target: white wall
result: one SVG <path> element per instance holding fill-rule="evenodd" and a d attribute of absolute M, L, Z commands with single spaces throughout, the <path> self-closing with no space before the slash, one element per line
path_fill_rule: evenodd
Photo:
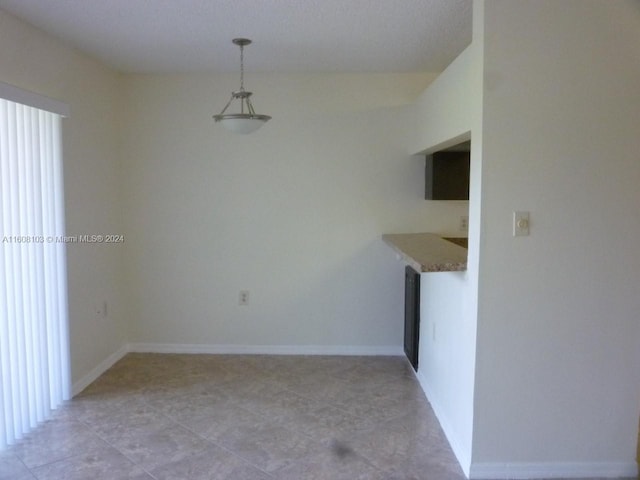
<path fill-rule="evenodd" d="M 415 153 L 432 152 L 470 139 L 472 128 L 478 124 L 482 100 L 481 93 L 481 76 L 482 60 L 479 55 L 478 41 L 465 49 L 447 68 L 420 96 L 408 111 L 412 122 L 407 144 L 409 152 Z"/>
<path fill-rule="evenodd" d="M 120 106 L 119 78 L 116 73 L 0 10 L 0 81 L 58 99 L 70 105 L 72 115 L 63 121 L 66 221 L 68 235 L 111 233 L 123 233 L 119 195 L 118 111 Z M 75 245 L 67 247 L 71 347 L 72 381 L 78 383 L 99 364 L 125 344 L 125 310 L 120 284 L 122 279 L 121 246 Z M 93 310 L 95 304 L 105 300 L 108 302 L 108 318 L 98 320 Z"/>
<path fill-rule="evenodd" d="M 460 202 L 465 210 L 456 213 L 469 215 L 469 246 L 466 272 L 427 273 L 421 274 L 421 312 L 420 359 L 418 378 L 430 401 L 464 473 L 469 474 L 472 456 L 472 439 L 473 431 L 476 331 L 481 218 L 480 213 L 482 178 L 482 123 L 483 13 L 482 2 L 474 2 L 473 42 L 423 93 L 409 112 L 412 123 L 408 143 L 411 152 L 431 152 L 471 138 L 470 202 Z"/>
<path fill-rule="evenodd" d="M 171 349 L 198 344 L 205 349 L 228 348 L 274 351 L 305 351 L 320 345 L 319 351 L 401 352 L 404 272 L 381 240 L 381 233 L 448 229 L 451 225 L 451 205 L 423 201 L 424 160 L 407 155 L 407 107 L 432 79 L 434 75 L 248 75 L 247 84 L 254 89 L 255 109 L 273 115 L 273 120 L 251 136 L 237 136 L 225 131 L 210 118 L 222 108 L 237 81 L 237 75 L 129 76 L 126 80 L 125 186 L 128 282 L 135 323 L 131 328 L 131 340 L 138 344 L 172 344 Z M 250 290 L 250 306 L 238 307 L 238 291 Z"/>
<path fill-rule="evenodd" d="M 482 230 L 474 438 L 472 471 L 476 477 L 515 478 L 521 477 L 634 475 L 638 415 L 640 411 L 640 320 L 640 257 L 637 246 L 640 235 L 640 136 L 637 129 L 640 124 L 640 56 L 640 5 L 633 1 L 564 0 L 515 1 L 487 0 L 485 8 Z M 518 238 L 511 237 L 511 212 L 515 210 L 531 211 L 531 236 Z"/>
<path fill-rule="evenodd" d="M 463 470 L 468 474 L 471 461 L 473 414 L 474 358 L 475 345 L 474 340 L 476 318 L 471 310 L 469 289 L 471 283 L 468 272 L 435 272 L 421 274 L 421 287 L 419 363 L 417 376 L 434 410 L 454 452 Z"/>

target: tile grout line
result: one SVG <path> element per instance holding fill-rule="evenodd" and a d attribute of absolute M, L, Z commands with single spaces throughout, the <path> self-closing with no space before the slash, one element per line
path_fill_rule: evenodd
<path fill-rule="evenodd" d="M 274 478 L 273 476 L 248 460 L 239 454 L 227 448 L 223 445 L 218 443 L 214 440 L 205 437 L 192 429 L 186 425 L 174 419 L 175 423 L 196 436 L 202 440 L 227 452 L 231 454 L 239 459 L 243 462 L 257 469 L 272 478 Z"/>

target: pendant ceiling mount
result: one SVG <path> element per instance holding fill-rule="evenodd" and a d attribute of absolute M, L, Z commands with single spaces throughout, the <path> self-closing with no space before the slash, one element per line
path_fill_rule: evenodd
<path fill-rule="evenodd" d="M 252 43 L 252 40 L 244 38 L 236 38 L 232 40 L 233 45 L 234 44 L 242 47 L 248 45 Z"/>
<path fill-rule="evenodd" d="M 257 130 L 272 117 L 266 115 L 256 114 L 250 99 L 252 92 L 244 90 L 244 47 L 252 43 L 251 39 L 241 38 L 234 38 L 232 43 L 240 47 L 240 90 L 232 92 L 230 100 L 223 109 L 220 114 L 213 116 L 215 122 L 219 122 L 226 128 L 234 133 L 247 134 Z M 239 100 L 240 108 L 240 113 L 225 113 L 234 100 Z"/>

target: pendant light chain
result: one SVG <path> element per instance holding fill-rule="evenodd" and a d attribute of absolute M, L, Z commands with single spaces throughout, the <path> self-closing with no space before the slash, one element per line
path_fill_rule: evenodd
<path fill-rule="evenodd" d="M 240 70 L 240 91 L 244 91 L 244 60 L 243 62 L 244 54 L 244 45 L 240 45 L 240 63 L 241 61 Z"/>
<path fill-rule="evenodd" d="M 244 63 L 243 59 L 244 53 L 244 45 L 240 43 L 240 63 L 241 61 L 240 70 L 240 92 L 244 92 Z M 248 102 L 248 98 L 242 96 L 240 104 L 241 110 L 241 114 L 245 113 L 244 105 L 245 107 L 245 102 Z"/>

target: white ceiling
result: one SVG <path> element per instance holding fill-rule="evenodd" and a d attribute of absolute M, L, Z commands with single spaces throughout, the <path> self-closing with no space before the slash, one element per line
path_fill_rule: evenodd
<path fill-rule="evenodd" d="M 245 62 L 248 72 L 440 72 L 471 42 L 471 0 L 0 0 L 0 8 L 88 53 L 119 70 L 127 72 L 191 72 L 200 71 L 229 72 L 238 70 L 239 49 L 230 42 L 233 37 L 249 37 L 255 42 L 245 50 Z"/>

